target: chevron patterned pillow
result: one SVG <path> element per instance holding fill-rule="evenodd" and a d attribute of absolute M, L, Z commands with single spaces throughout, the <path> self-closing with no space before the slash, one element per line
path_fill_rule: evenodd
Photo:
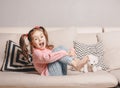
<path fill-rule="evenodd" d="M 99 61 L 97 65 L 98 66 L 102 67 L 103 70 L 107 70 L 108 68 L 104 63 L 103 57 L 104 53 L 103 48 L 103 43 L 101 41 L 96 44 L 87 44 L 81 43 L 77 41 L 73 41 L 74 47 L 76 51 L 77 57 L 81 59 L 85 56 L 91 54 L 92 54 L 98 57 Z"/>
<path fill-rule="evenodd" d="M 2 67 L 2 71 L 15 71 L 22 72 L 35 71 L 35 70 L 32 63 L 32 57 L 33 56 L 29 55 L 29 60 L 26 59 L 22 53 L 22 51 L 19 45 L 18 45 L 14 42 L 10 40 L 9 39 L 6 43 L 5 56 L 4 61 Z"/>

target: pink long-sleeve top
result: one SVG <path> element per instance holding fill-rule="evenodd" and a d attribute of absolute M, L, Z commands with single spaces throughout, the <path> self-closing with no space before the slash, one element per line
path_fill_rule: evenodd
<path fill-rule="evenodd" d="M 33 49 L 33 55 L 32 53 L 33 59 L 33 64 L 35 68 L 40 74 L 41 75 L 45 76 L 49 75 L 48 68 L 48 63 L 51 63 L 58 60 L 64 56 L 67 55 L 67 52 L 63 50 L 62 50 L 55 52 L 50 51 L 52 50 L 47 49 L 41 50 L 37 49 Z"/>

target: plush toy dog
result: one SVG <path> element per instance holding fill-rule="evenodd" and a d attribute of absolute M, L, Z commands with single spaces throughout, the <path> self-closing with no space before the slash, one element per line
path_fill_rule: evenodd
<path fill-rule="evenodd" d="M 90 72 L 96 72 L 97 70 L 101 70 L 101 67 L 97 67 L 96 65 L 98 62 L 98 57 L 91 54 L 89 55 L 87 55 L 89 59 L 88 61 L 83 67 L 80 71 L 85 73 Z"/>

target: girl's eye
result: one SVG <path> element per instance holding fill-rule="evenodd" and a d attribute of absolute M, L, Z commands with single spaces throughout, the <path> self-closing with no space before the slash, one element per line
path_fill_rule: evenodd
<path fill-rule="evenodd" d="M 37 40 L 37 38 L 33 39 L 36 40 Z"/>

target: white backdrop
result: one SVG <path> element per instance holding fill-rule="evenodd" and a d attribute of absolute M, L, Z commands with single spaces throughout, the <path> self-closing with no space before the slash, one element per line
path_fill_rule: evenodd
<path fill-rule="evenodd" d="M 94 26 L 107 27 L 120 26 L 120 0 L 0 0 L 0 26 L 3 27 L 21 27 L 26 26 L 24 27 L 30 26 L 34 27 L 32 26 L 38 25 L 54 27 L 73 26 Z"/>

